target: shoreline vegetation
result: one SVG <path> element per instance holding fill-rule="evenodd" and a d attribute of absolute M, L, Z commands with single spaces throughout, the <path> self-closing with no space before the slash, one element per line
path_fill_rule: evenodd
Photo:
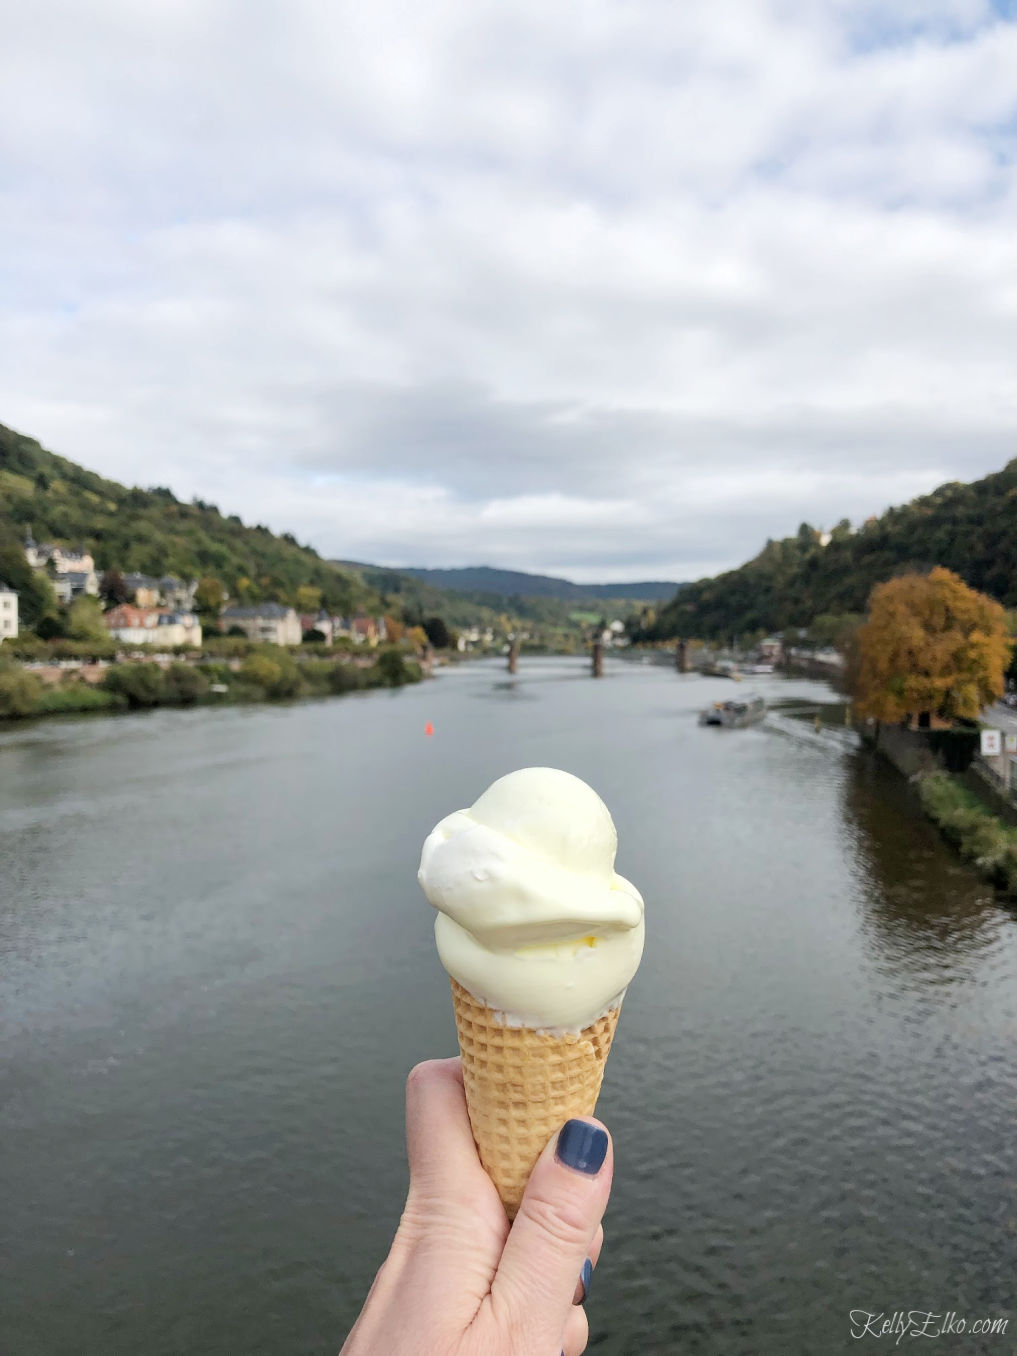
<path fill-rule="evenodd" d="M 1017 829 L 1005 823 L 972 791 L 947 772 L 937 772 L 921 776 L 918 781 L 918 794 L 923 811 L 964 860 L 973 866 L 989 882 L 1012 899 L 1017 898 Z"/>
<path fill-rule="evenodd" d="M 204 705 L 242 704 L 334 696 L 357 691 L 399 687 L 422 680 L 425 670 L 419 662 L 395 647 L 377 649 L 369 664 L 341 652 L 310 654 L 272 645 L 225 642 L 224 653 L 185 658 L 182 654 L 147 656 L 133 650 L 129 656 L 104 653 L 106 647 L 70 642 L 59 642 L 36 651 L 34 668 L 0 654 L 0 723 L 58 715 Z M 62 668 L 56 681 L 45 681 L 39 667 L 52 679 L 53 668 Z"/>

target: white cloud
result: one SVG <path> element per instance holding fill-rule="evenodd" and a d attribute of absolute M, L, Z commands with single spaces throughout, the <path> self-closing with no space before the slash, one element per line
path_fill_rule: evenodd
<path fill-rule="evenodd" d="M 277 5 L 41 1 L 7 16 L 0 68 L 0 418 L 73 458 L 129 482 L 168 484 L 312 541 L 328 554 L 430 564 L 490 562 L 581 576 L 695 574 L 731 565 L 798 523 L 864 515 L 947 479 L 981 475 L 1017 453 L 1015 181 L 1017 27 L 980 0 L 894 5 L 738 0 L 716 7 L 610 0 L 571 6 L 472 4 Z"/>

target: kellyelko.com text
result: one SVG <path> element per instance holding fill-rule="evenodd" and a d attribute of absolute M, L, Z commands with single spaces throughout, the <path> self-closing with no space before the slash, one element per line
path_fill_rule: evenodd
<path fill-rule="evenodd" d="M 905 1311 L 879 1312 L 856 1309 L 850 1311 L 851 1336 L 856 1339 L 868 1337 L 893 1339 L 896 1346 L 905 1338 L 975 1335 L 988 1335 L 1005 1336 L 1010 1319 L 1003 1317 L 965 1317 L 954 1311 L 936 1312 L 913 1309 Z"/>

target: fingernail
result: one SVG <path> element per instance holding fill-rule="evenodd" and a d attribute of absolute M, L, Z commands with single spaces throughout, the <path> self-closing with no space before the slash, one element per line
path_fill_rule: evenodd
<path fill-rule="evenodd" d="M 591 1258 L 587 1258 L 584 1262 L 581 1272 L 581 1281 L 584 1293 L 584 1302 L 589 1296 L 592 1284 L 593 1274 L 593 1266 Z"/>
<path fill-rule="evenodd" d="M 608 1137 L 604 1130 L 579 1119 L 568 1120 L 559 1133 L 555 1154 L 559 1162 L 572 1169 L 591 1175 L 597 1175 L 607 1155 Z"/>

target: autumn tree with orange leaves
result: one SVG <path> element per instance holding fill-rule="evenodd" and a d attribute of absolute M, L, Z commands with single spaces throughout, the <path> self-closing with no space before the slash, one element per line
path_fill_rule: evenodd
<path fill-rule="evenodd" d="M 1012 647 L 1004 611 L 999 603 L 967 586 L 959 576 L 944 568 L 935 568 L 928 575 L 906 574 L 877 586 L 870 596 L 868 621 L 857 632 L 857 651 L 851 667 L 851 684 L 858 714 L 888 723 L 904 721 L 915 715 L 942 719 L 977 718 L 982 708 L 1002 694 Z"/>

